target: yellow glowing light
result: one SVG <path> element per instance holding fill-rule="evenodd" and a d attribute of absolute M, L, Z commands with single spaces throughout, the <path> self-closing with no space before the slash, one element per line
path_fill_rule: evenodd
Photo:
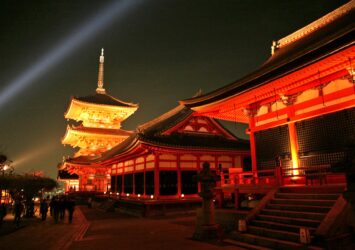
<path fill-rule="evenodd" d="M 292 175 L 296 176 L 300 175 L 299 174 L 298 166 L 299 167 L 298 161 L 298 157 L 297 153 L 295 149 L 291 149 L 292 163 L 292 167 L 293 167 L 292 171 Z"/>
<path fill-rule="evenodd" d="M 151 195 L 150 198 L 153 199 L 154 197 L 154 195 Z"/>
<path fill-rule="evenodd" d="M 139 194 L 136 196 L 141 197 L 141 195 Z"/>

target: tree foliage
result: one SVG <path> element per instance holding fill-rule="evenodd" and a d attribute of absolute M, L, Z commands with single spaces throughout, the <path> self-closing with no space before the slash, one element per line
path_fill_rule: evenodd
<path fill-rule="evenodd" d="M 9 190 L 12 195 L 17 195 L 21 192 L 25 199 L 31 199 L 37 195 L 40 190 L 48 191 L 53 189 L 53 188 L 57 187 L 57 182 L 51 178 L 29 175 L 18 175 L 14 174 L 12 175 L 4 175 L 0 176 L 0 189 L 4 189 Z"/>

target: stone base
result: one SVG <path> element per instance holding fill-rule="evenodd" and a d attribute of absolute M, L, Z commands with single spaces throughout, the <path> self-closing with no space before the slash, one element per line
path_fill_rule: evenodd
<path fill-rule="evenodd" d="M 215 240 L 220 239 L 221 230 L 219 225 L 217 224 L 213 224 L 215 225 L 202 225 L 197 228 L 196 229 L 194 233 L 192 238 L 196 240 Z"/>

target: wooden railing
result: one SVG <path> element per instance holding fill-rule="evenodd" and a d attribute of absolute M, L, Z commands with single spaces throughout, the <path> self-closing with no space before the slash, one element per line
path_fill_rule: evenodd
<path fill-rule="evenodd" d="M 277 167 L 276 169 L 264 170 L 253 171 L 249 171 L 233 174 L 235 175 L 229 176 L 232 177 L 228 180 L 228 184 L 235 184 L 233 185 L 242 184 L 267 184 L 276 185 L 280 183 L 280 171 Z"/>

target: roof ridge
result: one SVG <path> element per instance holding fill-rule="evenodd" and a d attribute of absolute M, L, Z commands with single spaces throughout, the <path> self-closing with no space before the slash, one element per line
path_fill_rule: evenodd
<path fill-rule="evenodd" d="M 137 104 L 129 102 L 121 101 L 123 100 L 114 97 L 110 95 L 105 92 L 106 93 L 101 94 L 103 93 L 98 93 L 96 94 L 106 95 L 115 100 L 122 103 L 127 105 L 130 106 L 137 107 L 140 105 L 138 104 Z"/>
<path fill-rule="evenodd" d="M 179 105 L 165 113 L 143 124 L 138 126 L 137 129 L 138 132 L 141 132 L 158 123 L 171 117 L 179 112 L 185 108 L 185 106 L 180 104 Z"/>
<path fill-rule="evenodd" d="M 346 14 L 355 8 L 355 0 L 352 0 L 347 3 L 343 5 L 331 12 L 327 14 L 307 25 L 284 37 L 278 40 L 275 45 L 278 49 L 285 46 L 296 41 L 325 26 L 330 23 Z"/>

